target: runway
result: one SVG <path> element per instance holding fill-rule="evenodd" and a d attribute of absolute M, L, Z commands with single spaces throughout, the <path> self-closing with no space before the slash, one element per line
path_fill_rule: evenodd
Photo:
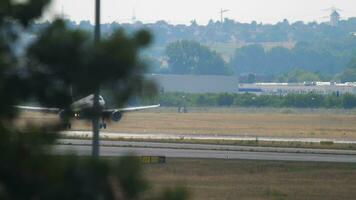
<path fill-rule="evenodd" d="M 352 163 L 356 163 L 356 151 L 340 150 L 325 150 L 285 148 L 255 147 L 230 146 L 228 145 L 207 145 L 185 144 L 164 143 L 136 142 L 101 141 L 100 154 L 102 156 L 113 156 L 111 157 L 128 155 L 149 156 L 165 156 L 169 158 L 189 158 L 224 159 L 236 159 L 259 160 L 290 161 L 317 162 L 329 162 Z M 59 140 L 52 153 L 59 154 L 63 154 L 72 153 L 80 155 L 91 155 L 91 140 Z"/>

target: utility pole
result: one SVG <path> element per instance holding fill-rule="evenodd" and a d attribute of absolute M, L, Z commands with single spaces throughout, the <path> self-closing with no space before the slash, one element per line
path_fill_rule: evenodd
<path fill-rule="evenodd" d="M 93 158 L 99 158 L 99 115 L 100 111 L 99 102 L 100 84 L 95 89 L 94 95 L 93 110 L 92 126 L 93 130 L 92 143 L 92 154 Z M 100 0 L 95 0 L 95 34 L 94 32 L 95 45 L 97 45 L 100 41 Z"/>

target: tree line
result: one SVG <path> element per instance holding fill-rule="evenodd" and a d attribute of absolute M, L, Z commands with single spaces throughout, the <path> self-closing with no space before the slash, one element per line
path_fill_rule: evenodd
<path fill-rule="evenodd" d="M 255 22 L 247 23 L 240 23 L 227 18 L 223 22 L 211 20 L 207 25 L 199 25 L 196 21 L 192 21 L 190 25 L 173 25 L 163 21 L 147 24 L 139 22 L 133 23 L 112 23 L 102 24 L 103 36 L 108 37 L 118 29 L 123 29 L 130 34 L 143 27 L 152 31 L 155 36 L 152 48 L 142 53 L 152 66 L 150 72 L 157 73 L 192 74 L 241 75 L 255 74 L 264 76 L 261 80 L 275 81 L 281 75 L 296 69 L 320 74 L 336 80 L 342 80 L 339 76 L 346 68 L 356 51 L 356 38 L 352 33 L 356 32 L 356 17 L 341 21 L 336 28 L 325 23 L 318 23 L 314 22 L 308 23 L 300 22 L 290 23 L 286 20 L 273 24 L 260 24 Z M 83 21 L 78 24 L 67 20 L 67 25 L 72 29 L 77 29 L 89 31 L 93 31 L 93 25 L 88 21 Z M 31 30 L 35 35 L 40 30 L 50 25 L 49 22 L 35 24 Z M 235 51 L 228 55 L 221 55 L 229 45 L 238 44 Z M 222 50 L 207 48 L 215 43 L 223 44 Z M 273 48 L 263 43 L 280 43 Z M 295 44 L 287 48 L 282 43 Z"/>
<path fill-rule="evenodd" d="M 342 71 L 355 54 L 356 48 L 356 38 L 351 38 L 351 37 L 343 41 L 327 41 L 310 43 L 302 42 L 296 44 L 291 50 L 283 47 L 277 47 L 267 50 L 261 45 L 257 44 L 253 45 L 245 46 L 236 50 L 230 61 L 230 63 L 236 73 L 240 74 L 243 73 L 250 73 L 272 75 L 286 73 L 294 69 L 299 69 L 311 72 L 318 72 L 325 75 L 333 75 Z"/>
<path fill-rule="evenodd" d="M 222 106 L 226 107 L 271 107 L 282 108 L 286 107 L 297 108 L 340 108 L 349 109 L 356 108 L 356 95 L 346 93 L 341 95 L 336 94 L 324 95 L 311 93 L 307 94 L 288 94 L 284 96 L 266 95 L 259 95 L 247 93 L 241 94 L 233 94 L 227 93 L 215 94 L 211 93 L 201 94 L 179 93 L 163 93 L 153 100 L 155 101 L 159 101 L 162 106 L 169 106 L 167 107 L 176 106 L 209 107 L 218 107 Z M 142 101 L 147 103 L 152 100 L 144 99 Z"/>
<path fill-rule="evenodd" d="M 250 23 L 242 23 L 231 19 L 225 18 L 223 22 L 211 20 L 205 25 L 199 24 L 193 19 L 190 24 L 182 24 L 174 25 L 163 20 L 152 23 L 143 23 L 139 21 L 131 23 L 121 23 L 115 22 L 102 24 L 103 35 L 108 35 L 118 28 L 122 28 L 130 32 L 144 28 L 151 30 L 152 33 L 157 36 L 155 42 L 159 46 L 165 46 L 169 43 L 179 40 L 194 40 L 202 43 L 213 42 L 229 43 L 230 42 L 255 43 L 268 42 L 283 42 L 287 41 L 304 42 L 308 42 L 322 40 L 339 40 L 348 37 L 352 33 L 356 31 L 356 18 L 350 18 L 345 20 L 341 20 L 337 27 L 331 26 L 326 22 L 319 23 L 313 22 L 306 23 L 301 21 L 291 23 L 286 19 L 274 24 L 264 24 L 253 21 Z M 94 27 L 88 20 L 84 20 L 78 23 L 67 20 L 66 23 L 72 28 L 79 28 L 86 31 L 93 31 Z M 49 22 L 35 24 L 33 29 L 37 30 L 49 25 Z"/>
<path fill-rule="evenodd" d="M 331 43 L 321 43 L 317 45 L 308 43 L 298 43 L 294 48 L 290 49 L 282 47 L 277 47 L 267 50 L 261 45 L 257 44 L 245 46 L 237 49 L 231 59 L 227 63 L 219 53 L 195 41 L 180 40 L 169 44 L 166 48 L 166 54 L 167 66 L 162 68 L 158 66 L 154 67 L 153 73 L 187 74 L 206 75 L 238 75 L 249 74 L 262 75 L 270 81 L 283 82 L 318 81 L 324 80 L 329 81 L 335 80 L 336 81 L 354 80 L 356 77 L 350 77 L 354 74 L 348 72 L 343 76 L 341 76 L 345 69 L 351 69 L 356 59 L 352 59 L 356 50 L 356 39 L 350 39 L 350 40 Z M 156 61 L 156 65 L 161 64 Z"/>

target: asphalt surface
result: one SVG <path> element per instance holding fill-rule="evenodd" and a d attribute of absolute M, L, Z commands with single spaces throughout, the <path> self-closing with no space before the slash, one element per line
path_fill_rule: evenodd
<path fill-rule="evenodd" d="M 259 160 L 290 161 L 317 162 L 329 162 L 352 163 L 356 163 L 356 151 L 340 150 L 305 149 L 285 148 L 257 147 L 230 146 L 228 145 L 208 145 L 164 143 L 138 142 L 101 141 L 100 154 L 102 156 L 122 156 L 130 154 L 141 156 L 164 156 L 174 158 L 198 158 L 221 159 L 236 159 Z M 53 151 L 56 154 L 61 154 L 74 153 L 80 155 L 91 155 L 91 140 L 59 140 Z"/>

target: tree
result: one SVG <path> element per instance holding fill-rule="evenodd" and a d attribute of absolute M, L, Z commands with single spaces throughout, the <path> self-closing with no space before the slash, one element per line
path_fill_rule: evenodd
<path fill-rule="evenodd" d="M 254 74 L 248 74 L 247 81 L 247 83 L 255 83 L 256 81 L 256 75 Z"/>
<path fill-rule="evenodd" d="M 347 109 L 356 107 L 356 97 L 354 95 L 348 94 L 346 94 L 342 96 L 342 106 Z"/>
<path fill-rule="evenodd" d="M 319 74 L 310 72 L 304 70 L 298 69 L 294 69 L 288 72 L 288 73 L 278 77 L 278 81 L 281 82 L 297 83 L 306 82 L 310 82 L 321 81 Z"/>
<path fill-rule="evenodd" d="M 321 40 L 309 42 L 297 42 L 294 47 L 290 49 L 282 47 L 275 47 L 270 49 L 266 48 L 259 44 L 255 44 L 249 45 L 236 49 L 235 53 L 230 61 L 230 65 L 234 68 L 237 73 L 244 74 L 252 73 L 270 75 L 270 76 L 279 75 L 282 73 L 286 73 L 292 69 L 299 69 L 307 71 L 318 72 L 325 76 L 329 76 L 342 71 L 346 66 L 347 62 L 352 58 L 352 55 L 355 50 L 355 46 L 356 38 L 346 38 L 340 41 L 328 40 Z"/>
<path fill-rule="evenodd" d="M 266 62 L 267 68 L 273 72 L 274 74 L 278 74 L 287 72 L 292 68 L 293 64 L 291 61 L 292 59 L 292 55 L 290 50 L 286 48 L 280 47 L 276 47 L 266 52 Z"/>
<path fill-rule="evenodd" d="M 230 62 L 233 67 L 234 70 L 238 73 L 251 73 L 260 74 L 265 72 L 266 70 L 266 65 L 265 60 L 266 62 L 266 56 L 264 48 L 260 45 L 249 45 L 236 50 Z"/>
<path fill-rule="evenodd" d="M 122 158 L 116 161 L 100 160 L 75 156 L 58 156 L 50 154 L 57 135 L 52 133 L 60 130 L 60 126 L 56 125 L 34 126 L 23 129 L 17 128 L 14 122 L 18 115 L 13 105 L 32 99 L 43 105 L 52 105 L 56 104 L 62 107 L 69 107 L 70 99 L 68 87 L 73 84 L 80 93 L 90 92 L 99 83 L 107 84 L 117 82 L 126 82 L 122 85 L 124 93 L 120 102 L 124 102 L 137 87 L 134 83 L 142 84 L 140 74 L 146 67 L 138 61 L 138 50 L 149 43 L 150 37 L 147 32 L 139 31 L 132 37 L 127 36 L 123 31 L 118 31 L 94 47 L 91 37 L 84 33 L 73 30 L 68 30 L 62 21 L 58 20 L 51 25 L 43 32 L 29 49 L 26 60 L 20 60 L 13 50 L 14 44 L 21 35 L 20 31 L 25 31 L 29 23 L 41 15 L 42 11 L 49 1 L 45 0 L 30 0 L 20 3 L 10 0 L 2 0 L 0 6 L 0 96 L 3 100 L 0 105 L 0 199 L 141 199 L 147 190 L 147 184 L 142 175 L 142 171 L 138 160 L 132 157 Z M 149 196 L 153 199 L 187 199 L 185 190 L 178 189 L 165 192 L 159 196 Z"/>
<path fill-rule="evenodd" d="M 351 61 L 348 64 L 345 70 L 341 73 L 340 78 L 341 82 L 356 82 L 356 56 L 354 57 L 353 57 Z"/>
<path fill-rule="evenodd" d="M 148 45 L 150 38 L 149 32 L 144 31 L 140 31 L 134 34 L 134 37 L 128 37 L 122 29 L 115 32 L 108 38 L 103 38 L 99 44 L 94 46 L 91 38 L 86 34 L 78 30 L 69 30 L 61 20 L 57 20 L 40 34 L 36 42 L 30 46 L 28 53 L 29 61 L 29 69 L 34 80 L 46 81 L 46 89 L 40 87 L 40 83 L 33 81 L 33 88 L 41 88 L 37 91 L 36 96 L 42 98 L 38 101 L 43 101 L 51 106 L 58 104 L 57 100 L 58 96 L 69 96 L 70 92 L 69 88 L 73 86 L 76 94 L 85 96 L 92 93 L 99 84 L 105 87 L 115 88 L 117 96 L 120 100 L 121 104 L 126 102 L 132 94 L 140 90 L 144 82 L 142 74 L 148 67 L 138 59 L 138 55 L 139 49 Z"/>
<path fill-rule="evenodd" d="M 168 58 L 168 63 L 172 74 L 188 74 L 211 75 L 226 75 L 230 73 L 225 62 L 219 54 L 211 50 L 207 47 L 197 43 L 199 42 L 182 40 L 169 44 L 166 49 L 166 54 Z"/>
<path fill-rule="evenodd" d="M 234 97 L 230 94 L 224 93 L 225 94 L 220 94 L 217 101 L 218 101 L 218 105 L 221 106 L 230 106 L 232 105 L 234 101 Z"/>
<path fill-rule="evenodd" d="M 341 82 L 345 83 L 346 82 L 356 82 L 356 68 L 347 68 L 341 73 L 340 78 Z"/>

